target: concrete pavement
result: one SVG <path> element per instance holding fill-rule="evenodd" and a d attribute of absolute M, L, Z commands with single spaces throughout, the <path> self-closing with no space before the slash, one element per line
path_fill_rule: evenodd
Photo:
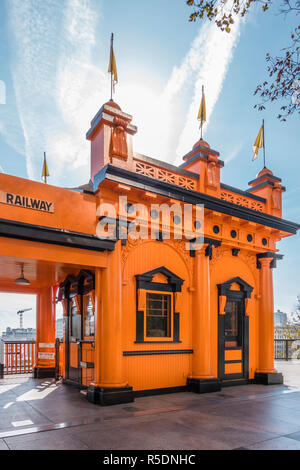
<path fill-rule="evenodd" d="M 285 375 L 285 384 L 272 386 L 250 385 L 223 388 L 221 392 L 198 395 L 189 392 L 138 398 L 132 404 L 109 407 L 101 407 L 89 403 L 84 395 L 75 389 L 50 380 L 35 380 L 27 376 L 16 376 L 0 381 L 0 450 L 47 450 L 53 449 L 82 450 L 96 449 L 115 450 L 136 449 L 151 450 L 183 450 L 276 449 L 300 449 L 300 361 L 290 362 L 281 362 L 276 363 L 277 369 Z"/>

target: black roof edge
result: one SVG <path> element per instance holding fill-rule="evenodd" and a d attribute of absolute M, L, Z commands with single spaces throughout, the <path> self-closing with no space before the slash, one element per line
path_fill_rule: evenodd
<path fill-rule="evenodd" d="M 276 181 L 281 182 L 282 180 L 282 179 L 273 175 L 267 174 L 263 175 L 261 175 L 261 176 L 252 180 L 248 182 L 249 185 L 253 183 L 255 183 L 262 180 L 263 179 L 267 178 L 274 179 Z"/>
<path fill-rule="evenodd" d="M 193 152 L 197 150 L 201 150 L 201 149 L 207 152 L 209 152 L 215 155 L 219 156 L 221 154 L 218 151 L 214 150 L 209 147 L 204 146 L 200 145 L 197 145 L 196 147 L 189 152 L 183 156 L 183 159 L 187 157 L 193 153 Z"/>
<path fill-rule="evenodd" d="M 113 165 L 107 164 L 95 175 L 94 174 L 94 179 L 93 183 L 91 180 L 92 188 L 93 186 L 93 191 L 96 192 L 100 183 L 105 179 L 108 167 L 113 167 Z"/>
<path fill-rule="evenodd" d="M 270 186 L 274 186 L 274 182 L 272 181 L 265 181 L 263 182 L 258 184 L 246 190 L 247 193 L 251 193 L 253 191 L 264 187 L 268 185 Z M 286 187 L 285 186 L 281 186 L 281 188 L 284 192 L 286 191 Z"/>
<path fill-rule="evenodd" d="M 188 165 L 194 161 L 198 158 L 200 157 L 206 159 L 204 160 L 208 160 L 208 155 L 205 154 L 201 152 L 197 152 L 194 156 L 180 165 L 178 167 L 183 169 Z M 218 164 L 223 167 L 225 164 L 223 160 L 218 159 Z"/>
<path fill-rule="evenodd" d="M 94 235 L 85 233 L 63 230 L 55 228 L 36 225 L 5 219 L 0 219 L 0 237 L 13 238 L 50 244 L 61 245 L 70 247 L 96 251 L 114 250 L 115 240 L 102 239 Z"/>
<path fill-rule="evenodd" d="M 108 164 L 103 170 L 105 170 L 101 177 L 120 183 L 130 185 L 143 190 L 157 193 L 158 194 L 192 204 L 204 204 L 205 208 L 230 215 L 264 225 L 293 234 L 296 234 L 300 228 L 299 224 L 242 206 L 202 193 L 193 190 L 189 190 L 182 187 L 158 180 L 142 175 Z"/>

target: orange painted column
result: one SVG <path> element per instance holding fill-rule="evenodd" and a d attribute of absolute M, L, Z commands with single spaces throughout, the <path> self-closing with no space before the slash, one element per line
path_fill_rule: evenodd
<path fill-rule="evenodd" d="M 115 246 L 115 250 L 108 254 L 108 263 L 106 268 L 102 270 L 96 268 L 95 279 L 95 357 L 94 361 L 95 371 L 95 378 L 88 391 L 88 400 L 102 405 L 107 405 L 121 403 L 125 403 L 133 401 L 132 388 L 127 386 L 127 382 L 124 377 L 123 368 L 122 327 L 122 286 L 121 263 L 121 241 L 118 241 Z"/>
<path fill-rule="evenodd" d="M 192 373 L 188 380 L 188 387 L 193 391 L 197 393 L 202 393 L 220 390 L 220 385 L 219 380 L 212 375 L 211 370 L 211 352 L 212 348 L 211 339 L 211 313 L 210 290 L 210 273 L 209 258 L 206 254 L 207 245 L 205 245 L 195 252 L 194 279 L 193 312 L 193 348 Z"/>
<path fill-rule="evenodd" d="M 94 337 L 95 341 L 94 354 L 94 379 L 92 385 L 96 387 L 100 385 L 100 361 L 101 353 L 102 331 L 102 309 L 101 286 L 102 288 L 101 269 L 96 267 L 95 272 L 95 330 Z"/>
<path fill-rule="evenodd" d="M 273 295 L 273 277 L 270 265 L 274 258 L 261 258 L 260 261 L 261 266 L 260 273 L 260 294 L 259 317 L 259 366 L 257 372 L 264 373 L 274 373 L 278 372 L 274 368 L 274 318 Z"/>
<path fill-rule="evenodd" d="M 209 257 L 205 255 L 206 246 L 195 252 L 195 263 L 194 276 L 195 290 L 193 298 L 193 350 L 192 377 L 201 379 L 206 378 L 212 378 L 211 371 L 211 352 L 210 331 L 211 320 L 210 297 L 210 282 Z"/>
<path fill-rule="evenodd" d="M 37 296 L 36 330 L 36 348 L 35 359 L 34 376 L 37 378 L 54 377 L 55 373 L 55 306 L 52 287 L 47 287 L 40 290 Z"/>

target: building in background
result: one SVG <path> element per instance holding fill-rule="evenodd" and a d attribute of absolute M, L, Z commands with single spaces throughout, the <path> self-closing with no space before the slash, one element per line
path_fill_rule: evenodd
<path fill-rule="evenodd" d="M 56 320 L 56 338 L 63 339 L 63 318 L 60 318 Z"/>
<path fill-rule="evenodd" d="M 289 359 L 300 359 L 300 324 L 290 321 L 288 321 L 288 317 L 286 313 L 277 310 L 274 314 L 274 334 L 275 358 L 288 360 Z"/>
<path fill-rule="evenodd" d="M 274 326 L 277 327 L 285 327 L 287 324 L 287 314 L 283 312 L 282 313 L 279 309 L 275 312 L 274 313 Z"/>
<path fill-rule="evenodd" d="M 2 332 L 2 337 L 1 339 L 6 342 L 15 341 L 35 341 L 36 337 L 36 329 L 30 328 L 19 328 L 13 329 L 9 327 L 7 327 L 5 332 Z"/>

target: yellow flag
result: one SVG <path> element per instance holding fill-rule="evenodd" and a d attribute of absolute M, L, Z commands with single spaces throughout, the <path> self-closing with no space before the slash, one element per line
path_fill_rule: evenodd
<path fill-rule="evenodd" d="M 252 148 L 254 153 L 253 156 L 252 161 L 257 160 L 259 148 L 263 148 L 264 146 L 264 125 L 262 124 L 253 146 Z"/>
<path fill-rule="evenodd" d="M 50 176 L 46 160 L 46 154 L 44 151 L 44 160 L 42 172 L 42 178 L 44 181 L 44 183 L 47 183 L 47 177 L 49 177 Z"/>
<path fill-rule="evenodd" d="M 116 83 L 118 83 L 117 69 L 115 57 L 113 47 L 113 35 L 112 33 L 111 39 L 110 58 L 109 66 L 108 68 L 108 72 L 111 73 L 112 77 L 112 78 L 113 90 L 114 88 Z"/>
<path fill-rule="evenodd" d="M 204 87 L 202 87 L 202 97 L 200 106 L 197 119 L 200 121 L 200 128 L 202 128 L 204 122 L 206 122 L 206 107 L 204 91 Z"/>

